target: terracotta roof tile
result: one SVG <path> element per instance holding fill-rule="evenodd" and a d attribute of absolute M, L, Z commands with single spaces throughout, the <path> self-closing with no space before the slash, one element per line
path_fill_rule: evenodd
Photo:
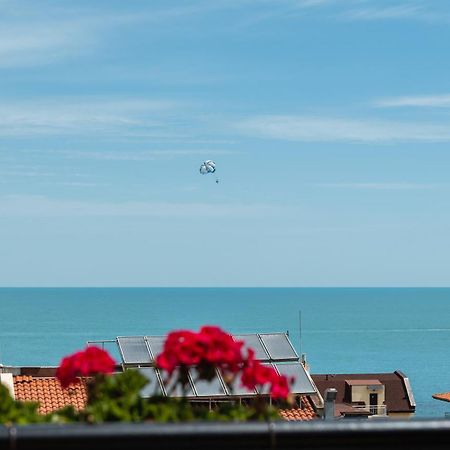
<path fill-rule="evenodd" d="M 39 402 L 40 406 L 39 411 L 42 415 L 69 405 L 73 405 L 76 410 L 85 408 L 87 398 L 87 394 L 85 380 L 78 384 L 74 385 L 67 389 L 63 389 L 56 378 L 39 378 L 28 376 L 14 376 L 14 387 L 15 399 L 23 401 L 30 401 Z"/>
<path fill-rule="evenodd" d="M 317 415 L 309 400 L 306 396 L 301 396 L 301 408 L 280 409 L 279 413 L 282 418 L 289 421 L 308 421 L 317 418 Z"/>
<path fill-rule="evenodd" d="M 440 393 L 432 395 L 433 398 L 439 400 L 450 402 L 450 392 L 446 393 Z"/>
<path fill-rule="evenodd" d="M 84 408 L 87 400 L 87 394 L 86 383 L 83 379 L 81 383 L 74 385 L 67 389 L 62 389 L 57 379 L 52 377 L 47 378 L 27 376 L 14 376 L 14 385 L 15 399 L 23 401 L 30 401 L 39 402 L 39 413 L 45 414 L 64 407 L 70 405 L 79 410 Z M 301 396 L 301 408 L 280 409 L 279 413 L 282 418 L 289 421 L 308 421 L 318 417 L 309 399 L 305 396 Z"/>

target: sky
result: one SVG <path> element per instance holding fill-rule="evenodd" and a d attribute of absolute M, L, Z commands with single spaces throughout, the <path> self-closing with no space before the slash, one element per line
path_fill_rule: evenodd
<path fill-rule="evenodd" d="M 450 286 L 450 3 L 446 0 L 261 0 L 135 1 L 112 0 L 42 1 L 0 0 L 0 286 L 328 286 Z M 216 174 L 200 175 L 199 166 L 209 158 L 216 162 Z"/>

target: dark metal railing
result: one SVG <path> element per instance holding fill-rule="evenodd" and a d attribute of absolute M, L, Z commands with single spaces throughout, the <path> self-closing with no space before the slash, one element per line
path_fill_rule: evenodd
<path fill-rule="evenodd" d="M 234 423 L 132 424 L 123 423 L 98 425 L 36 425 L 5 427 L 0 426 L 0 449 L 23 450 L 95 450 L 105 449 L 112 450 L 170 449 L 223 450 L 256 449 L 260 450 L 271 449 L 295 450 L 302 449 L 359 449 L 370 450 L 408 448 L 408 450 L 423 449 L 447 449 L 450 442 L 450 420 L 420 420 L 414 419 L 409 421 L 386 420 L 334 421 L 318 421 L 296 423 L 282 422 L 260 423 Z"/>

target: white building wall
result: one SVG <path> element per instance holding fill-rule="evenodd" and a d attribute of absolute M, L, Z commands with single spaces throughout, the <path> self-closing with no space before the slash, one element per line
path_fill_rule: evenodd
<path fill-rule="evenodd" d="M 12 373 L 0 373 L 0 383 L 7 387 L 12 397 L 15 398 L 14 391 L 13 377 Z"/>

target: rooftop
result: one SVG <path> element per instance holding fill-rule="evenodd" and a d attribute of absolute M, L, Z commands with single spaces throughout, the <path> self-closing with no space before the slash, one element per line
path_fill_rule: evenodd
<path fill-rule="evenodd" d="M 396 371 L 391 373 L 353 374 L 324 374 L 310 375 L 322 396 L 327 388 L 335 388 L 337 391 L 336 405 L 340 404 L 345 405 L 350 405 L 346 399 L 346 385 L 362 385 L 375 386 L 384 385 L 385 389 L 385 399 L 386 407 L 389 413 L 415 413 L 415 402 L 409 382 L 408 378 L 400 371 Z"/>
<path fill-rule="evenodd" d="M 72 405 L 75 409 L 80 410 L 85 407 L 87 399 L 87 388 L 85 380 L 81 380 L 80 384 L 73 385 L 67 389 L 63 389 L 60 385 L 59 381 L 54 377 L 35 377 L 28 375 L 17 375 L 13 377 L 14 393 L 16 400 L 37 402 L 40 404 L 39 413 L 45 414 L 67 406 Z M 290 421 L 298 421 L 311 420 L 317 418 L 318 416 L 313 407 L 311 402 L 307 396 L 300 396 L 299 401 L 302 407 L 297 407 L 280 410 L 280 416 L 284 419 Z"/>
<path fill-rule="evenodd" d="M 439 400 L 443 401 L 450 402 L 450 392 L 446 392 L 448 393 L 439 393 L 432 395 L 433 398 Z"/>
<path fill-rule="evenodd" d="M 382 385 L 382 383 L 377 379 L 351 379 L 349 380 L 345 380 L 346 383 L 351 386 L 357 386 L 376 385 Z"/>
<path fill-rule="evenodd" d="M 30 376 L 13 376 L 14 395 L 16 400 L 37 402 L 40 404 L 39 409 L 39 413 L 46 414 L 55 410 L 71 405 L 78 410 L 82 409 L 86 406 L 87 396 L 86 385 L 84 381 L 79 384 L 73 385 L 67 389 L 63 389 L 57 379 L 53 377 L 37 378 Z"/>

